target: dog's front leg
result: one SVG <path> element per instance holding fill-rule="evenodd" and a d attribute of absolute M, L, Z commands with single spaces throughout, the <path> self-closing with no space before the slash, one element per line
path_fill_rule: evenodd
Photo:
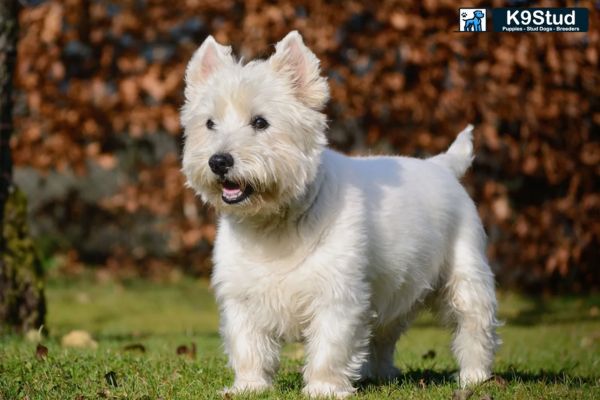
<path fill-rule="evenodd" d="M 347 397 L 353 393 L 352 381 L 357 378 L 359 368 L 366 356 L 366 346 L 369 330 L 365 321 L 365 306 L 353 298 L 346 301 L 340 300 L 335 304 L 325 306 L 316 311 L 314 317 L 305 332 L 306 343 L 307 361 L 304 371 L 304 378 L 306 385 L 303 392 L 310 397 L 332 396 L 339 398 Z"/>
<path fill-rule="evenodd" d="M 225 303 L 223 308 L 221 332 L 224 338 L 225 350 L 229 357 L 229 363 L 234 371 L 235 377 L 233 385 L 223 390 L 223 393 L 259 392 L 270 389 L 272 385 L 272 378 L 278 368 L 279 358 L 280 342 L 265 329 L 261 328 L 256 312 L 252 313 L 242 303 Z"/>

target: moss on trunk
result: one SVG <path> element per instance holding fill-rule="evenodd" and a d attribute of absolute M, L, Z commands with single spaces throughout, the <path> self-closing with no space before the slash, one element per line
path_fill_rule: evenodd
<path fill-rule="evenodd" d="M 36 329 L 44 324 L 46 306 L 44 292 L 43 272 L 39 258 L 28 230 L 27 221 L 27 201 L 24 193 L 12 185 L 4 209 L 4 217 L 2 231 L 4 242 L 4 250 L 0 256 L 0 331 L 10 331 L 25 332 L 30 329 Z"/>

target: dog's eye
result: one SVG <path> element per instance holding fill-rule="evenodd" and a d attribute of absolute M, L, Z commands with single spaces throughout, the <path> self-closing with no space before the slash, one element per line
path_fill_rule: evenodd
<path fill-rule="evenodd" d="M 214 130 L 215 125 L 214 121 L 211 120 L 213 119 L 209 119 L 206 121 L 206 125 L 207 129 L 212 130 Z"/>
<path fill-rule="evenodd" d="M 252 118 L 251 125 L 252 127 L 257 130 L 263 130 L 269 127 L 269 122 L 268 124 L 267 120 L 260 116 L 257 116 Z"/>

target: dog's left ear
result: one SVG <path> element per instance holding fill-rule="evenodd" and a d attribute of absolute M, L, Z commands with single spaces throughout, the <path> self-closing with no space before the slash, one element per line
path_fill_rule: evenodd
<path fill-rule="evenodd" d="M 303 42 L 301 35 L 296 31 L 292 31 L 286 37 L 276 44 L 276 51 L 268 60 L 272 68 L 276 71 L 285 74 L 292 83 L 295 93 L 299 100 L 315 110 L 321 110 L 325 105 L 329 98 L 329 89 L 326 79 L 320 75 L 320 71 L 319 60 L 315 55 Z"/>

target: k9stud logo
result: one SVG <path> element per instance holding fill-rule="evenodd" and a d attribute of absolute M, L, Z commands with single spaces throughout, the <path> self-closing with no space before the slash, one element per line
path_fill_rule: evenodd
<path fill-rule="evenodd" d="M 492 9 L 493 31 L 499 32 L 587 32 L 589 24 L 589 11 L 585 8 L 498 8 Z"/>
<path fill-rule="evenodd" d="M 486 18 L 487 16 L 486 9 L 466 8 L 460 8 L 459 11 L 459 31 L 463 32 L 467 32 L 471 31 L 476 32 L 483 32 L 487 30 L 487 23 Z"/>

